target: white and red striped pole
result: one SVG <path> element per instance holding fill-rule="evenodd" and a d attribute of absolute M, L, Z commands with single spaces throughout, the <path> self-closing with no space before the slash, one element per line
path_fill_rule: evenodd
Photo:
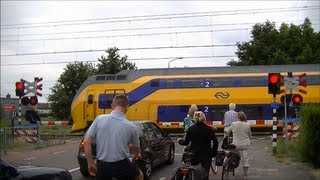
<path fill-rule="evenodd" d="M 275 107 L 272 109 L 272 113 L 273 127 L 273 134 L 272 138 L 273 142 L 273 152 L 276 153 L 277 149 L 277 110 Z M 276 94 L 273 94 L 273 103 L 276 103 Z"/>

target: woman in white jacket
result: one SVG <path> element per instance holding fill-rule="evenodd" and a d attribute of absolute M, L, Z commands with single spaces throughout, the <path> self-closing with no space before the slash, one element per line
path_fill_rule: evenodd
<path fill-rule="evenodd" d="M 236 147 L 236 148 L 241 154 L 241 158 L 243 161 L 243 171 L 244 169 L 243 179 L 247 179 L 248 174 L 247 176 L 249 165 L 250 167 L 249 160 L 249 153 L 248 151 L 250 143 L 251 133 L 250 125 L 246 122 L 247 118 L 246 114 L 244 112 L 240 111 L 239 113 L 238 111 L 238 117 L 240 121 L 233 122 L 230 127 L 227 131 L 227 134 L 233 133 L 233 143 Z"/>

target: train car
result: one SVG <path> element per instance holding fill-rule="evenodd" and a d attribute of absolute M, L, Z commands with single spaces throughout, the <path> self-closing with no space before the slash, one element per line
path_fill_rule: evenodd
<path fill-rule="evenodd" d="M 220 127 L 223 127 L 223 115 L 228 109 L 228 104 L 232 102 L 237 104 L 236 111 L 242 110 L 247 114 L 248 122 L 254 127 L 261 127 L 272 126 L 272 110 L 270 104 L 274 96 L 268 93 L 268 73 L 280 73 L 285 77 L 289 71 L 295 76 L 306 72 L 307 87 L 300 87 L 308 93 L 306 94 L 301 94 L 303 98 L 303 103 L 320 103 L 320 64 L 304 64 L 302 65 L 284 65 L 221 67 L 172 68 L 154 69 L 125 70 L 113 75 L 109 74 L 103 75 L 95 75 L 88 78 L 78 90 L 72 103 L 71 110 L 73 122 L 72 131 L 81 131 L 86 129 L 99 114 L 110 113 L 112 99 L 117 94 L 125 94 L 129 97 L 130 105 L 127 114 L 127 119 L 134 121 L 137 120 L 146 119 L 157 123 L 163 128 L 182 128 L 183 120 L 187 116 L 188 109 L 191 104 L 196 104 L 200 110 L 204 112 L 207 118 L 207 123 Z M 281 95 L 277 95 L 277 101 L 279 104 Z"/>

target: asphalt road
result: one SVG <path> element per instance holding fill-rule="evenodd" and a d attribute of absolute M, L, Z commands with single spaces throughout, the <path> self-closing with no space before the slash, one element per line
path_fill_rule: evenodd
<path fill-rule="evenodd" d="M 302 179 L 307 180 L 320 179 L 320 177 L 316 177 L 314 172 L 310 167 L 300 163 L 283 164 L 276 161 L 272 156 L 272 141 L 270 136 L 255 136 L 252 140 L 250 151 L 251 166 L 249 169 L 249 179 L 268 179 L 272 180 L 276 179 Z M 49 166 L 66 168 L 71 173 L 74 180 L 83 180 L 94 179 L 92 178 L 86 178 L 81 175 L 76 157 L 80 138 L 69 141 L 67 144 L 41 149 L 39 149 L 22 153 L 9 152 L 6 156 L 1 157 L 12 163 L 40 166 Z M 170 178 L 174 168 L 179 165 L 181 160 L 183 147 L 177 144 L 176 143 L 175 162 L 171 165 L 163 165 L 155 168 L 152 173 L 151 180 L 162 180 Z M 241 165 L 236 169 L 235 176 L 232 176 L 228 179 L 242 179 L 242 170 Z M 210 179 L 221 179 L 221 168 L 218 169 L 218 174 L 210 174 Z M 220 143 L 223 137 L 218 137 Z M 176 141 L 177 138 L 172 138 Z"/>

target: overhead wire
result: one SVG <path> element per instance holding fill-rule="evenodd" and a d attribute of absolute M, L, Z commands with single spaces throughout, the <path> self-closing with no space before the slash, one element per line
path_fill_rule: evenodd
<path fill-rule="evenodd" d="M 217 45 L 198 45 L 180 46 L 166 46 L 150 47 L 146 47 L 128 48 L 119 48 L 119 50 L 127 51 L 136 50 L 141 50 L 160 49 L 169 49 L 188 48 L 197 48 L 216 47 L 227 47 L 236 46 L 236 44 L 221 44 Z M 66 51 L 48 52 L 27 53 L 23 53 L 9 54 L 1 55 L 2 57 L 19 56 L 41 55 L 52 54 L 61 54 L 76 53 L 95 52 L 99 52 L 106 51 L 106 49 L 92 49 L 88 50 L 78 50 Z"/>
<path fill-rule="evenodd" d="M 130 36 L 128 34 L 125 34 L 121 35 L 107 35 L 91 36 L 73 37 L 68 37 L 52 38 L 26 39 L 5 40 L 1 40 L 1 42 L 13 42 L 20 41 L 18 42 L 29 41 L 43 41 L 62 40 L 67 40 L 86 39 L 90 39 L 105 38 L 122 37 L 126 37 Z M 153 33 L 148 33 L 134 34 L 130 34 L 131 37 L 132 36 L 153 36 L 157 35 L 176 34 L 187 34 L 194 33 L 213 32 L 218 32 L 223 31 L 221 32 L 230 31 L 248 30 L 251 28 L 237 28 L 233 29 L 228 29 L 210 30 L 204 30 L 186 31 L 167 32 Z"/>
<path fill-rule="evenodd" d="M 78 25 L 91 24 L 112 23 L 118 22 L 137 21 L 154 20 L 179 18 L 200 17 L 212 16 L 233 15 L 245 14 L 258 13 L 279 12 L 289 11 L 306 10 L 318 10 L 320 6 L 300 6 L 302 7 L 284 8 L 277 8 L 261 9 L 241 10 L 223 11 L 209 12 L 187 13 L 181 13 L 181 15 L 177 14 L 169 15 L 153 15 L 137 16 L 129 17 L 125 17 L 129 19 L 127 19 L 121 20 L 124 18 L 120 17 L 108 18 L 104 18 L 104 21 L 94 22 L 86 22 L 80 23 L 80 22 L 60 24 L 52 22 L 50 22 L 42 23 L 45 25 L 32 25 L 32 23 L 31 23 L 27 25 L 9 25 L 9 24 L 1 26 L 1 29 L 7 29 L 28 28 L 48 27 L 67 26 Z M 74 22 L 71 20 L 69 21 L 65 21 L 68 22 Z M 99 21 L 97 20 L 90 20 L 93 21 Z M 115 19 L 121 19 L 119 20 L 113 20 Z M 230 12 L 231 13 L 226 13 L 226 12 Z M 196 15 L 199 14 L 201 15 Z M 62 22 L 61 20 L 60 23 Z M 36 24 L 38 23 L 33 23 Z M 14 27 L 9 27 L 12 26 Z"/>
<path fill-rule="evenodd" d="M 169 26 L 148 27 L 136 28 L 128 28 L 108 29 L 96 30 L 76 31 L 62 32 L 42 33 L 35 33 L 23 34 L 19 34 L 19 36 L 19 37 L 26 36 L 38 36 L 53 35 L 70 34 L 74 34 L 93 33 L 108 32 L 121 31 L 125 31 L 132 30 L 130 31 L 145 30 L 156 30 L 160 29 L 179 28 L 190 28 L 207 27 L 211 27 L 213 24 L 215 27 L 220 26 L 227 26 L 246 25 L 250 25 L 260 23 L 265 23 L 263 22 L 244 22 L 240 23 L 232 23 L 212 24 L 205 24 L 193 25 Z M 2 34 L 1 39 L 2 42 L 8 42 L 8 40 L 3 40 L 2 38 L 15 37 L 17 37 L 18 35 L 3 35 Z M 279 22 L 283 23 L 292 22 L 302 22 L 305 20 L 294 20 L 292 21 L 277 21 L 274 23 L 279 23 Z M 320 19 L 310 19 L 310 21 L 314 21 L 318 22 Z M 317 25 L 315 24 L 314 24 L 312 25 Z M 21 41 L 21 39 L 18 40 Z"/>
<path fill-rule="evenodd" d="M 1 64 L 1 66 L 14 66 L 31 65 L 37 65 L 54 64 L 65 64 L 79 62 L 89 62 L 87 63 L 94 62 L 99 62 L 99 60 L 85 60 L 83 61 L 72 61 L 48 62 L 30 63 L 21 63 L 5 64 Z M 209 55 L 211 56 L 181 56 L 181 59 L 191 59 L 198 58 L 202 59 L 211 58 L 229 58 L 238 57 L 234 55 L 221 55 L 215 56 Z M 175 58 L 177 57 L 150 57 L 148 58 L 130 58 L 126 60 L 131 61 L 142 61 L 159 60 L 170 60 Z"/>

